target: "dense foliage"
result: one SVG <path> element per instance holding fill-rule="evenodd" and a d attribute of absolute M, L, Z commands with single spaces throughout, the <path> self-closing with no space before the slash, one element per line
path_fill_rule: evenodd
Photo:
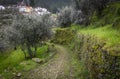
<path fill-rule="evenodd" d="M 84 20 L 83 24 L 85 25 L 89 25 L 91 20 L 91 18 L 95 12 L 97 15 L 97 16 L 101 17 L 103 9 L 105 9 L 109 3 L 118 1 L 120 0 L 73 0 L 75 9 L 77 10 L 81 10 L 82 12 L 82 16 L 84 17 L 83 20 L 84 18 L 83 22 Z"/>

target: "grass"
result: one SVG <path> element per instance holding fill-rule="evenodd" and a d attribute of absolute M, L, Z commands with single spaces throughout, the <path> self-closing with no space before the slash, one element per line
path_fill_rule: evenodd
<path fill-rule="evenodd" d="M 33 68 L 35 68 L 38 64 L 31 60 L 32 59 L 26 60 L 25 60 L 23 52 L 22 53 L 21 49 L 16 49 L 18 50 L 8 53 L 6 53 L 0 54 L 0 74 L 6 78 L 7 79 L 11 78 L 13 75 L 13 73 L 22 72 L 20 73 L 27 71 L 28 71 Z M 48 46 L 46 45 L 47 46 L 40 47 L 38 48 L 37 53 L 37 57 L 41 59 L 46 59 L 49 55 L 47 52 L 47 50 Z"/>
<path fill-rule="evenodd" d="M 83 64 L 80 60 L 77 53 L 74 53 L 74 55 L 71 51 L 72 61 L 71 62 L 74 70 L 73 75 L 75 79 L 87 79 L 88 75 L 88 72 Z"/>
<path fill-rule="evenodd" d="M 113 47 L 117 45 L 120 45 L 120 32 L 117 30 L 113 28 L 112 29 L 112 25 L 107 25 L 103 27 L 93 28 L 93 26 L 91 26 L 84 28 L 79 26 L 75 26 L 75 24 L 72 28 L 72 29 L 76 29 L 77 28 L 79 33 L 86 34 L 94 35 L 95 36 L 100 39 L 104 41 L 106 41 L 106 47 Z"/>
<path fill-rule="evenodd" d="M 47 45 L 45 46 L 44 46 L 40 48 L 37 49 L 37 53 L 38 51 L 37 56 L 37 57 L 43 59 L 47 57 L 48 55 L 47 51 L 48 47 Z"/>
<path fill-rule="evenodd" d="M 88 79 L 89 74 L 87 70 L 84 65 L 84 61 L 83 63 L 79 58 L 79 54 L 73 51 L 66 45 L 65 44 L 65 49 L 66 47 L 71 57 L 70 61 L 71 67 L 72 77 L 73 75 L 74 79 Z M 71 72 L 66 72 L 66 74 L 67 74 Z"/>
<path fill-rule="evenodd" d="M 8 67 L 12 67 L 17 65 L 19 63 L 24 60 L 24 55 L 20 49 L 17 50 L 10 53 L 9 52 L 9 56 L 7 53 L 5 54 L 1 54 L 0 57 L 1 59 L 0 60 L 1 61 L 0 66 L 0 71 L 4 70 L 2 69 L 7 69 Z M 3 55 L 5 56 L 1 56 Z M 6 56 L 4 55 L 8 55 Z M 1 57 L 2 57 L 3 58 L 1 58 Z"/>

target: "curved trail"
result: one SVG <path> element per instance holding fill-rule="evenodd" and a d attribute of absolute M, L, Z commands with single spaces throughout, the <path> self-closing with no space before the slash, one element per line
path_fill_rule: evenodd
<path fill-rule="evenodd" d="M 24 79 L 73 79 L 72 76 L 71 72 L 72 68 L 71 70 L 71 63 L 70 65 L 71 59 L 71 57 L 68 51 L 64 47 L 56 45 L 58 46 L 56 46 L 57 52 L 57 53 L 54 58 L 49 61 L 49 62 L 45 64 L 41 67 L 41 66 L 34 69 L 27 73 Z"/>

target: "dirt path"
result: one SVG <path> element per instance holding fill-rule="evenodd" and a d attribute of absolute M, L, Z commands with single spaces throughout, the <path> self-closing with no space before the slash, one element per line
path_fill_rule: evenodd
<path fill-rule="evenodd" d="M 36 69 L 31 70 L 29 73 L 27 73 L 25 78 L 23 79 L 73 79 L 71 73 L 71 67 L 69 66 L 71 66 L 70 62 L 71 62 L 70 54 L 69 53 L 64 47 L 60 46 L 57 45 L 56 48 L 57 48 L 57 52 L 56 56 L 47 63 L 45 64 L 41 67 L 41 66 L 36 68 Z"/>

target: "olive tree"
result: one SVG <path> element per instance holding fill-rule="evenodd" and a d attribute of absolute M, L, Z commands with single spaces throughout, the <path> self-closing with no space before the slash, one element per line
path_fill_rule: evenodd
<path fill-rule="evenodd" d="M 9 46 L 8 42 L 5 38 L 4 31 L 5 33 L 5 28 L 9 27 L 7 26 L 1 26 L 0 29 L 0 53 L 2 53 L 9 48 Z"/>
<path fill-rule="evenodd" d="M 21 16 L 15 16 L 12 26 L 6 29 L 7 32 L 6 33 L 8 40 L 9 38 L 10 43 L 11 43 L 16 46 L 18 45 L 22 47 L 21 48 L 24 53 L 25 57 L 28 55 L 26 54 L 28 54 L 30 58 L 32 58 L 36 56 L 36 55 L 38 44 L 41 44 L 41 42 L 46 40 L 50 38 L 51 36 L 51 29 L 50 31 L 52 24 L 52 23 L 49 17 L 51 15 L 44 15 L 42 16 L 38 16 L 34 18 L 35 17 Z M 26 52 L 27 49 L 27 53 Z"/>
<path fill-rule="evenodd" d="M 84 16 L 82 11 L 81 10 L 77 10 L 72 7 L 73 6 L 69 7 L 68 6 L 66 7 L 65 7 L 59 10 L 59 12 L 57 16 L 58 26 L 65 27 L 70 27 L 71 24 L 84 24 L 82 23 L 86 21 L 83 21 L 87 18 Z"/>
<path fill-rule="evenodd" d="M 72 21 L 72 17 L 74 10 L 72 7 L 62 7 L 64 8 L 60 9 L 58 14 L 57 15 L 58 26 L 65 27 L 67 27 L 71 25 Z"/>

